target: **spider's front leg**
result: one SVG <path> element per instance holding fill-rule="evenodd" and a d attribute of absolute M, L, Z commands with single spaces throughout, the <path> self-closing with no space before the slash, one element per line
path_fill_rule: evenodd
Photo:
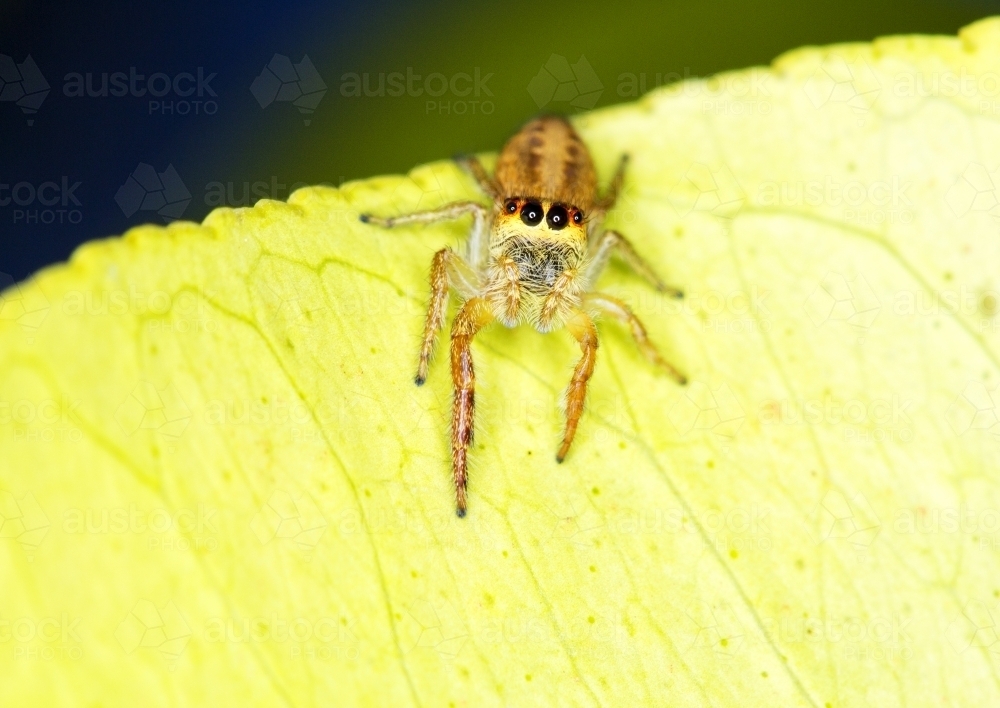
<path fill-rule="evenodd" d="M 431 288 L 431 298 L 426 316 L 415 383 L 419 386 L 426 381 L 430 361 L 439 331 L 443 328 L 447 310 L 449 290 L 453 285 L 466 300 L 475 296 L 478 291 L 480 279 L 476 271 L 463 259 L 451 249 L 446 247 L 435 253 L 432 263 L 430 278 Z"/>
<path fill-rule="evenodd" d="M 467 214 L 473 214 L 474 220 L 473 233 L 484 230 L 487 217 L 487 208 L 477 202 L 469 201 L 461 201 L 448 204 L 436 209 L 414 212 L 393 217 L 380 217 L 366 213 L 359 216 L 361 222 L 388 228 L 418 224 L 427 224 L 459 218 Z"/>
<path fill-rule="evenodd" d="M 556 457 L 557 461 L 561 463 L 565 458 L 572 443 L 583 411 L 588 382 L 594 371 L 598 341 L 596 328 L 590 316 L 581 309 L 575 309 L 567 320 L 565 325 L 568 331 L 577 339 L 582 351 L 582 355 L 576 366 L 570 383 L 565 394 L 565 405 L 566 425 L 562 443 Z"/>
<path fill-rule="evenodd" d="M 388 228 L 418 224 L 428 224 L 460 217 L 471 213 L 473 217 L 473 226 L 465 259 L 447 247 L 435 253 L 431 269 L 431 298 L 426 317 L 417 372 L 415 379 L 416 385 L 422 385 L 426 379 L 430 360 L 438 333 L 443 326 L 447 309 L 449 288 L 454 286 L 465 299 L 475 297 L 482 281 L 480 276 L 488 253 L 487 209 L 479 203 L 469 201 L 451 203 L 438 209 L 411 213 L 393 217 L 382 217 L 366 214 L 360 216 L 361 222 Z"/>
<path fill-rule="evenodd" d="M 473 440 L 474 426 L 475 377 L 471 349 L 471 342 L 477 332 L 493 320 L 493 315 L 484 298 L 474 297 L 465 303 L 453 322 L 451 337 L 451 364 L 454 389 L 452 424 L 452 465 L 456 496 L 456 510 L 459 517 L 466 515 L 467 495 L 468 449 Z"/>

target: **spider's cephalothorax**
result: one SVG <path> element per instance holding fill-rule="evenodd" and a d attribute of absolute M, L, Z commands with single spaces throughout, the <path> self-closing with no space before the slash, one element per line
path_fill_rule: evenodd
<path fill-rule="evenodd" d="M 556 460 L 563 461 L 573 440 L 582 413 L 587 383 L 593 372 L 598 341 L 593 314 L 604 313 L 627 325 L 643 353 L 683 385 L 685 378 L 659 355 L 638 319 L 622 301 L 591 289 L 613 251 L 617 251 L 637 272 L 659 290 L 681 298 L 681 291 L 667 287 L 620 233 L 601 228 L 605 214 L 614 203 L 623 182 L 627 156 L 623 157 L 606 194 L 598 196 L 596 173 L 588 150 L 568 121 L 555 115 L 534 119 L 509 140 L 498 157 L 493 178 L 473 156 L 460 159 L 493 201 L 492 209 L 473 201 L 453 203 L 438 209 L 387 218 L 363 215 L 361 221 L 387 227 L 429 223 L 471 214 L 474 225 L 464 255 L 445 247 L 434 255 L 431 271 L 432 296 L 426 319 L 416 379 L 418 386 L 424 383 L 436 337 L 445 322 L 449 289 L 454 288 L 464 301 L 453 322 L 451 337 L 451 365 L 454 388 L 452 420 L 452 463 L 459 517 L 466 515 L 468 450 L 472 440 L 475 380 L 470 344 L 477 331 L 495 320 L 510 328 L 527 322 L 543 333 L 564 326 L 576 339 L 583 351 L 565 395 L 566 427 Z"/>

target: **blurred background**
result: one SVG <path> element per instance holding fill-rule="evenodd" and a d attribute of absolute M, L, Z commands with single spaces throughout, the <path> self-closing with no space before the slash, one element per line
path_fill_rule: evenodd
<path fill-rule="evenodd" d="M 464 152 L 495 150 L 517 126 L 539 111 L 572 113 L 632 100 L 660 84 L 768 62 L 782 52 L 803 45 L 869 40 L 880 35 L 907 33 L 953 34 L 969 22 L 1000 11 L 1000 0 L 843 0 L 805 3 L 795 0 L 669 2 L 665 0 L 482 3 L 434 0 L 407 4 L 388 2 L 227 4 L 184 1 L 109 5 L 0 1 L 0 289 L 50 263 L 65 260 L 82 241 L 117 234 L 138 223 L 202 219 L 213 207 L 250 205 L 262 197 L 284 199 L 297 185 L 332 184 L 379 174 L 405 172 L 414 165 Z"/>

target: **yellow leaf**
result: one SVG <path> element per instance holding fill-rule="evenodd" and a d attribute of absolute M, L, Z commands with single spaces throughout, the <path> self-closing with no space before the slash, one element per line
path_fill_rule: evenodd
<path fill-rule="evenodd" d="M 455 517 L 449 467 L 447 361 L 439 355 L 423 388 L 412 384 L 432 252 L 464 238 L 469 222 L 385 231 L 358 222 L 359 212 L 398 213 L 478 196 L 472 181 L 448 162 L 333 189 L 300 189 L 288 201 L 215 211 L 200 225 L 149 226 L 79 248 L 69 264 L 51 268 L 0 295 L 0 704 L 25 706 L 312 705 L 432 706 L 673 705 L 844 706 L 996 705 L 1000 694 L 1000 522 L 997 297 L 1000 250 L 1000 21 L 992 18 L 949 38 L 915 36 L 792 52 L 763 67 L 665 87 L 639 102 L 576 118 L 606 181 L 623 151 L 633 155 L 625 195 L 610 218 L 687 298 L 680 303 L 653 292 L 625 268 L 610 268 L 600 287 L 631 302 L 666 355 L 690 375 L 686 389 L 651 368 L 615 323 L 601 323 L 602 345 L 578 439 L 562 467 L 553 460 L 562 426 L 556 402 L 579 352 L 566 334 L 492 328 L 474 343 L 479 387 L 468 518 Z"/>

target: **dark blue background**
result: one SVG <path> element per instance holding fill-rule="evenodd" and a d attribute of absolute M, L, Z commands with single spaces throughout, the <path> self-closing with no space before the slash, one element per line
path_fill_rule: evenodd
<path fill-rule="evenodd" d="M 269 3 L 235 9 L 218 3 L 172 2 L 136 6 L 125 3 L 99 8 L 81 4 L 40 3 L 5 9 L 0 25 L 0 52 L 21 63 L 30 53 L 52 89 L 35 116 L 25 116 L 13 103 L 0 103 L 0 184 L 57 182 L 80 183 L 75 193 L 80 224 L 58 223 L 59 214 L 48 215 L 54 224 L 27 223 L 28 213 L 14 214 L 46 209 L 40 204 L 0 207 L 0 271 L 21 279 L 47 263 L 67 258 L 74 246 L 87 239 L 121 233 L 129 226 L 146 221 L 163 221 L 154 212 L 140 211 L 127 218 L 114 200 L 117 190 L 141 161 L 161 171 L 172 163 L 194 196 L 183 217 L 201 219 L 210 209 L 203 203 L 201 186 L 213 181 L 238 180 L 240 197 L 245 175 L 272 175 L 265 146 L 272 134 L 287 129 L 288 112 L 262 110 L 248 88 L 275 52 L 291 55 L 296 62 L 307 52 L 314 61 L 329 63 L 336 51 L 346 51 L 378 8 L 336 3 L 298 4 Z M 99 88 L 101 72 L 129 71 L 130 67 L 147 76 L 159 72 L 172 76 L 182 72 L 216 74 L 209 84 L 215 93 L 216 114 L 150 115 L 148 97 L 64 97 L 65 75 L 92 72 Z"/>
<path fill-rule="evenodd" d="M 228 4 L 196 2 L 117 4 L 8 3 L 0 6 L 0 52 L 21 63 L 30 54 L 52 88 L 31 124 L 16 104 L 0 101 L 0 184 L 77 182 L 74 224 L 62 223 L 41 204 L 0 206 L 0 272 L 20 280 L 46 264 L 66 259 L 77 244 L 89 239 L 118 234 L 138 223 L 163 220 L 152 210 L 125 216 L 114 195 L 141 162 L 162 171 L 172 164 L 193 197 L 182 217 L 199 221 L 211 208 L 205 197 L 207 184 L 232 182 L 237 203 L 245 182 L 267 182 L 266 195 L 285 199 L 292 183 L 339 183 L 345 179 L 407 169 L 414 164 L 468 150 L 495 149 L 512 129 L 538 109 L 524 89 L 551 52 L 575 59 L 582 52 L 612 80 L 618 70 L 706 74 L 770 61 L 779 52 L 804 44 L 869 39 L 882 34 L 912 32 L 954 33 L 963 25 L 1000 9 L 998 2 L 848 0 L 812 3 L 769 0 L 753 3 L 718 0 L 685 3 L 639 0 L 620 3 L 585 0 L 568 4 L 436 2 L 412 6 L 389 2 Z M 480 67 L 492 73 L 497 111 L 477 119 L 427 114 L 420 99 L 347 100 L 337 91 L 344 72 L 389 71 L 411 66 L 456 72 Z M 128 72 L 132 66 L 141 74 L 214 73 L 215 114 L 150 115 L 148 97 L 68 98 L 63 93 L 66 74 L 79 73 Z M 276 52 L 298 61 L 307 53 L 326 81 L 328 90 L 309 127 L 290 104 L 260 108 L 249 86 Z M 604 91 L 600 106 L 620 101 L 613 91 Z"/>

